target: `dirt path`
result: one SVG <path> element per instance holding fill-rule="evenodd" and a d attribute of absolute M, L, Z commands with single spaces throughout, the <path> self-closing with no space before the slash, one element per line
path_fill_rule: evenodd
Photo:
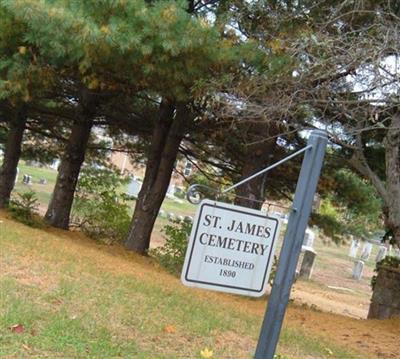
<path fill-rule="evenodd" d="M 363 296 L 357 295 L 346 287 L 319 286 L 314 283 L 310 283 L 299 281 L 294 286 L 291 293 L 291 297 L 297 304 L 301 304 L 317 310 L 339 314 L 359 319 L 364 319 L 367 317 L 369 306 L 369 297 L 368 299 Z"/>
<path fill-rule="evenodd" d="M 296 325 L 301 327 L 308 333 L 312 333 L 318 336 L 322 336 L 337 343 L 345 347 L 350 347 L 366 354 L 366 356 L 371 356 L 379 358 L 399 358 L 399 346 L 400 320 L 394 320 L 388 321 L 366 320 L 354 319 L 334 314 L 321 312 L 315 312 L 311 310 L 305 310 L 300 307 L 291 307 L 286 318 L 286 325 Z"/>
<path fill-rule="evenodd" d="M 363 352 L 368 356 L 372 355 L 378 358 L 399 358 L 399 344 L 398 344 L 400 329 L 400 320 L 384 321 L 376 321 L 352 319 L 327 313 L 314 313 L 301 311 L 301 308 L 292 308 L 288 314 L 288 325 L 294 324 L 302 326 L 308 333 L 312 332 L 316 335 L 320 335 L 328 338 L 343 346 L 354 348 L 361 352 Z"/>

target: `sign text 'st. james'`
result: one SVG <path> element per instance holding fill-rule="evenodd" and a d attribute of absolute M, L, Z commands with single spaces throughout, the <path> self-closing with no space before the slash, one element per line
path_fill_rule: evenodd
<path fill-rule="evenodd" d="M 182 275 L 183 284 L 222 291 L 255 296 L 259 296 L 263 294 L 272 262 L 274 249 L 279 231 L 279 220 L 275 217 L 259 211 L 229 204 L 205 200 L 199 206 L 193 226 Z"/>

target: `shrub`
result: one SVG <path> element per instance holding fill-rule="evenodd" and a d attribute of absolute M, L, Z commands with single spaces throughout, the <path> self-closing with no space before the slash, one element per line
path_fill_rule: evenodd
<path fill-rule="evenodd" d="M 22 193 L 17 192 L 15 197 L 10 201 L 9 208 L 10 213 L 13 218 L 20 222 L 32 227 L 42 227 L 43 223 L 38 215 L 38 200 L 35 192 L 31 190 L 26 192 Z"/>
<path fill-rule="evenodd" d="M 72 224 L 78 227 L 89 236 L 102 241 L 108 244 L 118 241 L 124 240 L 127 235 L 130 223 L 129 207 L 128 203 L 129 197 L 120 191 L 122 186 L 127 180 L 111 169 L 88 167 L 83 170 L 80 176 L 74 202 L 72 220 Z"/>
<path fill-rule="evenodd" d="M 166 268 L 170 272 L 174 274 L 180 274 L 183 266 L 185 256 L 188 243 L 188 238 L 190 234 L 192 225 L 189 221 L 183 221 L 175 220 L 163 227 L 163 231 L 166 236 L 166 241 L 163 246 L 150 251 L 150 255 L 154 256 L 162 266 Z"/>
<path fill-rule="evenodd" d="M 374 270 L 375 273 L 378 273 L 380 268 L 382 267 L 386 267 L 394 269 L 400 269 L 400 258 L 392 256 L 386 256 L 386 257 L 377 263 L 376 262 L 376 266 Z M 377 275 L 373 275 L 371 279 L 371 287 L 373 291 L 376 285 Z"/>

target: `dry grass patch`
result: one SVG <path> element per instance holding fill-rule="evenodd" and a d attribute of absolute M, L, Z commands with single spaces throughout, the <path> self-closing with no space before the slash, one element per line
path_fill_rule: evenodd
<path fill-rule="evenodd" d="M 265 299 L 257 300 L 186 288 L 181 285 L 178 279 L 166 273 L 150 259 L 134 255 L 117 246 L 109 247 L 97 244 L 78 233 L 71 233 L 55 230 L 34 230 L 4 218 L 0 228 L 1 263 L 7 267 L 7 273 L 3 272 L 1 278 L 0 333 L 1 337 L 0 356 L 6 357 L 12 355 L 33 358 L 53 357 L 82 358 L 200 358 L 200 351 L 207 347 L 213 351 L 213 358 L 252 358 L 265 306 Z M 322 341 L 319 336 L 313 338 L 299 328 L 303 327 L 308 331 L 313 320 L 321 320 L 320 313 L 293 308 L 288 311 L 288 321 L 282 334 L 279 350 L 283 358 L 364 358 L 333 344 L 328 336 Z M 10 332 L 9 326 L 18 323 L 27 328 L 20 336 Z M 293 313 L 301 312 L 306 318 L 307 327 L 293 320 Z M 309 332 L 316 333 L 317 324 Z M 25 274 L 21 276 L 21 268 Z"/>

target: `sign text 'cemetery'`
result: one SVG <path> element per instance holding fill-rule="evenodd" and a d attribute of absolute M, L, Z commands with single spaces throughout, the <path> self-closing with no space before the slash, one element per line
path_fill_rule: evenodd
<path fill-rule="evenodd" d="M 192 229 L 181 278 L 184 285 L 199 287 L 233 293 L 254 296 L 261 296 L 265 291 L 267 282 L 273 261 L 273 256 L 279 232 L 279 221 L 277 217 L 256 210 L 208 200 L 203 200 L 198 208 Z"/>

